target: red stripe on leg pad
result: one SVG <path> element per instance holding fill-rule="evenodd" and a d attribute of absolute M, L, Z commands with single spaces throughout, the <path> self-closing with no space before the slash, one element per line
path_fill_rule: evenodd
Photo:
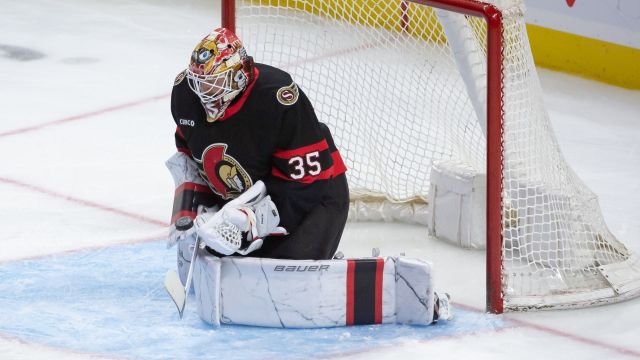
<path fill-rule="evenodd" d="M 354 321 L 354 280 L 355 260 L 347 260 L 347 266 L 346 289 L 346 325 L 353 325 Z"/>
<path fill-rule="evenodd" d="M 382 323 L 382 309 L 383 279 L 384 259 L 373 258 L 371 259 L 358 259 L 348 260 L 347 269 L 347 294 L 346 325 L 354 325 L 377 324 Z"/>
<path fill-rule="evenodd" d="M 375 324 L 382 324 L 382 302 L 383 286 L 383 282 L 384 260 L 381 258 L 377 259 L 375 281 Z"/>

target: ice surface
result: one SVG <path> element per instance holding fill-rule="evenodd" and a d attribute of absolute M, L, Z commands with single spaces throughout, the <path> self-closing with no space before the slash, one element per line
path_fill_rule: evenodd
<path fill-rule="evenodd" d="M 476 311 L 458 310 L 454 321 L 430 326 L 364 326 L 301 330 L 263 328 L 244 326 L 224 326 L 215 330 L 199 319 L 195 311 L 195 299 L 190 297 L 185 312 L 185 317 L 181 322 L 173 303 L 169 301 L 162 285 L 163 275 L 176 256 L 164 246 L 164 241 L 115 246 L 98 250 L 90 250 L 6 263 L 0 269 L 0 306 L 4 310 L 0 321 L 0 331 L 8 335 L 34 342 L 81 352 L 99 353 L 121 357 L 152 359 L 204 358 L 215 353 L 217 358 L 276 359 L 301 359 L 367 350 L 372 347 L 383 347 L 406 341 L 426 341 L 444 336 L 461 336 L 480 331 L 493 331 L 514 325 L 498 316 L 489 316 Z"/>
<path fill-rule="evenodd" d="M 165 250 L 163 240 L 173 197 L 173 184 L 163 164 L 174 150 L 168 95 L 175 75 L 186 66 L 192 46 L 209 30 L 218 25 L 218 2 L 206 0 L 177 2 L 165 0 L 66 1 L 28 0 L 3 3 L 0 27 L 0 202 L 1 232 L 0 243 L 0 359 L 171 358 L 316 358 L 385 359 L 448 358 L 455 359 L 640 358 L 640 299 L 592 309 L 492 316 L 481 313 L 484 301 L 484 253 L 461 250 L 426 237 L 426 228 L 399 224 L 348 224 L 340 249 L 349 256 L 370 255 L 372 247 L 380 247 L 383 256 L 398 254 L 427 258 L 434 263 L 437 288 L 449 291 L 458 309 L 453 323 L 423 328 L 389 326 L 307 330 L 279 330 L 239 327 L 207 328 L 188 307 L 183 321 L 179 320 L 173 304 L 162 289 L 162 275 L 174 264 L 174 250 Z M 540 70 L 545 99 L 564 154 L 579 175 L 599 196 L 604 215 L 613 233 L 629 247 L 640 253 L 640 92 L 625 90 L 562 74 Z"/>

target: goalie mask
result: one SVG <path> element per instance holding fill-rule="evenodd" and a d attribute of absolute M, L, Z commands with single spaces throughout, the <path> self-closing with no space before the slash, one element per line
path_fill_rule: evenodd
<path fill-rule="evenodd" d="M 192 54 L 187 74 L 189 86 L 199 97 L 205 109 L 207 116 L 207 121 L 212 122 L 217 120 L 223 116 L 225 111 L 232 101 L 244 90 L 253 79 L 253 59 L 248 56 L 241 42 L 234 33 L 225 28 L 217 28 L 198 43 Z"/>

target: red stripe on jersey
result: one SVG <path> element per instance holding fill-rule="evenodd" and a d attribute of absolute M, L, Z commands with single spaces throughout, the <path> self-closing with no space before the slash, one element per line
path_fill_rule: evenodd
<path fill-rule="evenodd" d="M 234 115 L 241 109 L 249 95 L 259 75 L 259 71 L 257 67 L 254 67 L 254 78 L 252 82 L 242 94 L 240 98 L 233 104 L 226 109 L 224 115 L 217 121 L 223 121 Z"/>
<path fill-rule="evenodd" d="M 338 150 L 336 150 L 331 154 L 333 162 L 333 172 L 334 172 L 333 176 L 336 176 L 346 172 L 347 169 L 341 156 Z"/>
<path fill-rule="evenodd" d="M 180 128 L 180 127 L 177 126 L 176 129 L 176 134 L 180 136 L 180 138 L 181 138 L 186 141 L 184 136 Z"/>
<path fill-rule="evenodd" d="M 382 299 L 383 277 L 384 262 L 381 258 L 377 260 L 376 268 L 375 285 L 375 306 L 374 315 L 376 324 L 382 324 Z"/>
<path fill-rule="evenodd" d="M 191 182 L 186 182 L 181 185 L 175 190 L 175 194 L 177 194 L 186 190 L 193 190 L 199 192 L 212 193 L 211 189 L 208 186 L 195 183 Z"/>
<path fill-rule="evenodd" d="M 324 139 L 319 142 L 306 146 L 295 149 L 289 150 L 277 149 L 272 156 L 283 159 L 290 159 L 294 157 L 304 157 L 305 155 L 315 151 L 322 151 L 328 149 L 329 147 L 325 139 Z"/>
<path fill-rule="evenodd" d="M 192 156 L 190 149 L 181 147 L 177 147 L 177 151 L 186 155 L 190 157 Z"/>
<path fill-rule="evenodd" d="M 300 183 L 309 184 L 314 182 L 318 180 L 327 180 L 346 172 L 346 167 L 338 151 L 336 150 L 331 154 L 334 164 L 329 168 L 321 172 L 317 175 L 307 175 L 299 179 L 294 179 L 288 176 L 283 173 L 278 169 L 274 167 L 272 169 L 271 174 L 276 177 L 289 181 L 300 182 Z"/>
<path fill-rule="evenodd" d="M 271 172 L 272 175 L 279 178 L 290 181 L 303 183 L 308 184 L 312 183 L 318 180 L 324 180 L 329 179 L 333 177 L 333 166 L 328 169 L 321 172 L 317 175 L 313 176 L 314 175 L 307 175 L 299 179 L 294 179 L 282 173 L 281 171 L 274 167 Z"/>
<path fill-rule="evenodd" d="M 195 219 L 197 215 L 196 212 L 192 211 L 180 211 L 178 212 L 172 216 L 170 223 L 173 224 L 180 218 L 183 217 L 187 216 L 191 218 L 191 219 Z"/>
<path fill-rule="evenodd" d="M 354 321 L 354 276 L 355 264 L 354 260 L 347 260 L 347 266 L 346 289 L 346 321 L 345 325 L 353 325 Z"/>
<path fill-rule="evenodd" d="M 185 154 L 191 157 L 192 153 L 191 152 L 187 147 L 183 147 L 179 146 L 176 144 L 177 151 L 181 153 Z M 180 127 L 176 127 L 176 134 L 185 144 L 186 146 L 186 141 Z"/>

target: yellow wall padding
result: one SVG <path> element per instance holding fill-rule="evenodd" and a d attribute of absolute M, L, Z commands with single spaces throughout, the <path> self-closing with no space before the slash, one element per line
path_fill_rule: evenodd
<path fill-rule="evenodd" d="M 303 11 L 315 15 L 375 28 L 382 28 L 390 31 L 399 32 L 403 31 L 417 38 L 433 42 L 443 43 L 445 39 L 441 26 L 437 21 L 435 14 L 431 8 L 411 3 L 406 3 L 407 9 L 403 8 L 402 1 L 398 0 L 377 1 L 373 0 L 344 0 L 340 2 L 349 6 L 338 6 L 331 0 L 248 0 L 250 4 L 292 9 Z M 404 22 L 403 14 L 404 10 L 408 14 L 407 18 L 408 22 Z"/>
<path fill-rule="evenodd" d="M 599 40 L 528 24 L 527 30 L 535 62 L 538 66 L 580 75 L 611 84 L 631 89 L 640 89 L 640 49 L 623 46 Z"/>

